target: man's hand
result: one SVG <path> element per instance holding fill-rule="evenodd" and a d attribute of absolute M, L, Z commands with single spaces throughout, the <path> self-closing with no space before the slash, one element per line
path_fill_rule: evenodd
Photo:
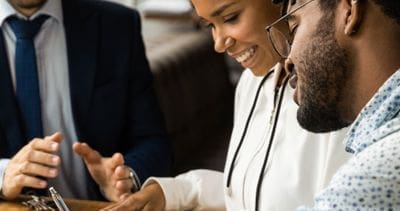
<path fill-rule="evenodd" d="M 158 183 L 154 182 L 146 186 L 140 191 L 133 194 L 129 195 L 128 194 L 123 196 L 124 199 L 117 203 L 109 206 L 100 211 L 122 211 L 131 210 L 154 211 L 163 211 L 165 208 L 165 197 L 161 188 Z"/>
<path fill-rule="evenodd" d="M 124 159 L 121 153 L 115 153 L 113 156 L 108 158 L 102 157 L 100 153 L 94 150 L 85 143 L 75 143 L 73 146 L 73 150 L 80 156 L 84 159 L 86 165 L 92 177 L 99 186 L 104 193 L 106 198 L 111 201 L 119 201 L 122 195 L 130 193 L 134 185 L 129 175 L 130 172 L 128 167 L 124 165 Z"/>
<path fill-rule="evenodd" d="M 22 148 L 10 161 L 5 170 L 2 191 L 3 196 L 7 199 L 14 199 L 19 195 L 24 187 L 28 187 L 42 189 L 47 187 L 47 182 L 44 180 L 39 178 L 38 176 L 46 178 L 55 178 L 58 174 L 57 167 L 60 165 L 61 161 L 60 157 L 56 155 L 59 149 L 60 143 L 63 138 L 60 133 L 56 133 L 51 136 L 48 136 L 43 139 L 36 138 Z"/>

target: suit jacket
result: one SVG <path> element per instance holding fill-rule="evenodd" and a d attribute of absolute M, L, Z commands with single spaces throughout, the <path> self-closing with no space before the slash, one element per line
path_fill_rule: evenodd
<path fill-rule="evenodd" d="M 126 164 L 133 168 L 142 182 L 150 176 L 166 176 L 170 168 L 171 158 L 170 144 L 167 138 L 162 116 L 155 95 L 152 82 L 152 77 L 146 56 L 141 34 L 140 16 L 136 11 L 111 3 L 99 1 L 71 0 L 62 0 L 66 36 L 71 98 L 73 117 L 79 140 L 86 142 L 104 156 L 110 156 L 116 152 L 123 152 Z M 0 158 L 12 157 L 16 152 L 10 148 L 20 148 L 28 142 L 24 138 L 24 133 L 11 79 L 9 67 L 4 46 L 4 39 L 0 34 Z M 90 177 L 88 189 L 99 190 Z M 98 190 L 93 199 L 99 199 Z"/>

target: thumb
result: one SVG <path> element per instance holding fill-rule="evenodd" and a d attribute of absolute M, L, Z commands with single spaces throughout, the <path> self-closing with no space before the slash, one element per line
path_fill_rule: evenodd
<path fill-rule="evenodd" d="M 92 149 L 88 144 L 84 143 L 74 143 L 73 145 L 73 149 L 75 153 L 76 153 L 84 159 L 88 164 L 98 163 L 102 162 L 101 161 L 102 156 L 95 150 Z"/>
<path fill-rule="evenodd" d="M 60 132 L 56 132 L 54 133 L 50 136 L 46 136 L 45 139 L 50 139 L 52 141 L 59 143 L 61 143 L 62 139 L 63 141 L 63 136 Z"/>

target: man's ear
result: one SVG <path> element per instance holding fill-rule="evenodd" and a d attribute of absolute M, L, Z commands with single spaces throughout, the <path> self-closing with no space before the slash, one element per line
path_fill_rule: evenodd
<path fill-rule="evenodd" d="M 362 0 L 346 0 L 347 6 L 346 21 L 345 25 L 344 32 L 347 35 L 351 35 L 355 33 L 356 33 L 362 22 L 363 14 L 364 13 Z"/>

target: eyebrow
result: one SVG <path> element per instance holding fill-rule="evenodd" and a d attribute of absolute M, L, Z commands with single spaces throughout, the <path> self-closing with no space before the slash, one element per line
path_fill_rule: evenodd
<path fill-rule="evenodd" d="M 222 6 L 213 12 L 211 14 L 212 17 L 214 17 L 218 16 L 225 10 L 229 7 L 233 5 L 234 4 L 236 4 L 236 2 L 233 2 Z"/>
<path fill-rule="evenodd" d="M 291 21 L 295 21 L 295 19 L 297 19 L 295 14 L 293 13 L 295 13 L 300 9 L 313 1 L 313 0 L 306 1 L 302 3 L 293 9 L 292 7 L 296 4 L 296 0 L 291 0 L 292 4 L 290 6 L 288 5 L 286 9 L 288 12 L 286 13 L 286 17 L 283 19 L 286 19 L 287 22 Z M 289 10 L 289 6 L 291 10 L 290 12 Z"/>

